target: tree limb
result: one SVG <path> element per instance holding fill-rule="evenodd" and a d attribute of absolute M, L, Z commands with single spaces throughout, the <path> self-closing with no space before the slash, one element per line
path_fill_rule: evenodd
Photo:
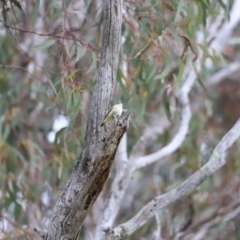
<path fill-rule="evenodd" d="M 50 240 L 66 240 L 64 239 L 72 240 L 77 239 L 80 228 L 88 212 L 100 193 L 107 178 L 119 143 L 123 135 L 126 130 L 129 118 L 129 113 L 118 119 L 110 122 L 106 129 L 100 126 L 109 107 L 109 103 L 112 97 L 114 87 L 116 80 L 116 74 L 118 67 L 122 18 L 122 0 L 109 0 L 104 2 L 104 13 L 102 45 L 101 57 L 97 75 L 97 79 L 89 109 L 85 140 L 83 150 L 80 157 L 64 190 L 61 196 L 54 207 L 52 219 L 45 239 Z"/>
<path fill-rule="evenodd" d="M 186 138 L 188 131 L 189 125 L 191 118 L 191 111 L 189 102 L 188 95 L 197 77 L 198 72 L 200 72 L 202 67 L 202 60 L 203 54 L 201 50 L 196 63 L 193 68 L 189 63 L 185 69 L 185 81 L 183 85 L 179 90 L 177 96 L 181 105 L 181 120 L 180 125 L 176 134 L 170 142 L 166 146 L 155 152 L 146 156 L 142 156 L 143 141 L 144 139 L 143 137 L 133 149 L 123 175 L 114 179 L 113 183 L 111 188 L 110 195 L 106 202 L 106 205 L 103 212 L 104 218 L 101 218 L 100 224 L 105 227 L 110 229 L 118 212 L 119 212 L 121 200 L 122 200 L 127 189 L 133 173 L 137 170 L 144 167 L 161 160 L 170 155 L 178 149 Z M 221 24 L 223 19 L 223 15 L 219 15 L 215 21 L 209 20 L 207 29 L 213 26 L 213 31 L 208 31 L 208 35 L 217 36 L 219 29 L 219 24 Z M 196 42 L 200 42 L 204 39 L 202 31 L 197 33 L 197 38 Z M 230 68 L 233 73 L 239 67 L 235 65 Z M 109 210 L 110 208 L 115 209 L 115 211 L 112 216 Z M 225 25 L 229 28 L 233 29 L 233 25 L 227 24 Z M 222 44 L 221 50 L 226 43 L 225 40 Z M 214 45 L 216 41 L 212 43 Z M 104 219 L 108 220 L 104 222 Z M 217 37 L 217 42 L 219 39 Z M 210 43 L 210 47 L 212 46 Z M 99 225 L 98 228 L 99 231 Z"/>
<path fill-rule="evenodd" d="M 196 78 L 195 73 L 193 70 L 191 73 L 178 93 L 177 96 L 181 105 L 181 122 L 178 131 L 172 140 L 169 144 L 158 151 L 154 153 L 144 156 L 137 158 L 135 163 L 133 166 L 135 171 L 155 162 L 169 155 L 178 149 L 184 141 L 189 129 L 189 123 L 191 119 L 191 112 L 189 100 L 188 95 L 194 83 Z M 191 75 L 193 74 L 194 76 Z"/>
<path fill-rule="evenodd" d="M 145 224 L 145 223 L 149 218 L 153 217 L 155 213 L 179 199 L 189 194 L 194 191 L 197 186 L 198 186 L 205 180 L 223 166 L 226 162 L 225 158 L 228 150 L 240 136 L 240 118 L 236 123 L 230 130 L 222 139 L 215 148 L 209 160 L 205 165 L 192 175 L 186 180 L 178 187 L 166 193 L 155 198 L 141 209 L 134 217 L 125 223 L 118 226 L 111 230 L 111 232 L 108 237 L 111 239 L 122 239 L 127 236 L 131 234 Z"/>

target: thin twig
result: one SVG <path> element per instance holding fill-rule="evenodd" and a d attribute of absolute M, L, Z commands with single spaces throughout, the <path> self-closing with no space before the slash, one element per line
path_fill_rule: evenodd
<path fill-rule="evenodd" d="M 99 51 L 99 48 L 96 47 L 92 45 L 91 44 L 84 41 L 77 37 L 75 37 L 77 36 L 69 31 L 70 30 L 64 29 L 72 36 L 71 38 L 64 36 L 62 35 L 64 34 L 58 35 L 55 34 L 61 33 L 64 31 L 57 32 L 45 33 L 41 33 L 29 30 L 19 28 L 12 26 L 8 24 L 2 20 L 0 18 L 0 22 L 1 22 L 8 28 L 19 31 L 27 33 L 29 33 L 44 37 L 48 37 L 50 36 L 59 39 L 70 40 L 74 41 L 74 40 L 79 42 L 83 46 L 97 52 Z"/>

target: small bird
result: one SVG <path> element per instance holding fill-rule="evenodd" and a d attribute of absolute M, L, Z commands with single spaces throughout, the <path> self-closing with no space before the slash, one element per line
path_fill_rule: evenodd
<path fill-rule="evenodd" d="M 113 113 L 115 112 L 118 116 L 121 116 L 123 111 L 122 103 L 120 100 L 119 102 L 112 107 L 112 108 L 107 114 L 102 124 L 101 123 L 101 127 L 106 123 L 110 121 L 113 117 Z"/>

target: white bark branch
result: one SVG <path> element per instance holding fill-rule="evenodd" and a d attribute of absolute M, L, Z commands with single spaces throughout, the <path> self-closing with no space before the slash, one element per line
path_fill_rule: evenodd
<path fill-rule="evenodd" d="M 167 117 L 164 113 L 164 111 L 160 111 L 160 113 L 155 116 L 154 116 L 152 121 L 150 121 L 149 125 L 147 125 L 142 135 L 138 141 L 137 141 L 132 150 L 129 157 L 130 161 L 135 159 L 143 155 L 146 147 L 153 145 L 156 138 L 163 133 L 164 133 L 165 128 L 166 129 L 170 126 L 170 122 L 167 118 Z"/>
<path fill-rule="evenodd" d="M 161 235 L 161 226 L 162 228 L 161 223 L 161 221 L 159 216 L 157 212 L 155 215 L 156 223 L 156 228 L 153 234 L 153 240 L 163 240 L 162 236 Z"/>
<path fill-rule="evenodd" d="M 97 240 L 101 239 L 104 234 L 104 232 L 110 229 L 119 211 L 120 205 L 122 198 L 123 192 L 125 192 L 125 188 L 124 186 L 128 186 L 128 184 L 124 185 L 123 185 L 122 178 L 125 172 L 128 165 L 127 146 L 127 138 L 126 133 L 125 133 L 119 145 L 115 158 L 116 172 L 116 176 L 111 186 L 110 193 L 110 194 L 105 204 L 105 207 L 100 220 L 98 224 L 97 225 L 96 232 L 94 238 L 96 240 Z M 125 178 L 125 182 L 129 180 Z"/>
<path fill-rule="evenodd" d="M 187 76 L 187 78 L 180 90 L 178 91 L 177 96 L 179 100 L 179 102 L 181 106 L 181 117 L 180 126 L 178 130 L 178 131 L 169 144 L 158 151 L 149 155 L 140 157 L 136 159 L 135 158 L 135 162 L 133 166 L 134 170 L 137 170 L 155 162 L 167 156 L 168 156 L 177 150 L 181 145 L 185 139 L 188 132 L 189 127 L 189 123 L 191 119 L 191 112 L 188 95 L 196 79 L 196 74 L 191 63 L 192 62 L 190 62 L 185 69 L 185 76 Z M 190 75 L 187 75 L 189 72 L 190 71 Z M 198 61 L 199 62 L 201 58 L 201 56 Z M 199 66 L 198 69 L 199 71 Z"/>
<path fill-rule="evenodd" d="M 168 156 L 177 150 L 181 145 L 185 139 L 188 133 L 189 123 L 191 119 L 191 112 L 189 102 L 188 95 L 196 79 L 196 72 L 200 72 L 202 65 L 201 61 L 202 55 L 200 52 L 195 69 L 189 63 L 185 69 L 185 83 L 179 91 L 177 96 L 181 105 L 181 120 L 180 125 L 178 131 L 169 144 L 158 151 L 149 155 L 145 156 L 141 156 L 145 138 L 142 136 L 139 141 L 135 146 L 130 156 L 130 162 L 128 162 L 124 171 L 119 175 L 115 178 L 111 188 L 109 200 L 108 198 L 107 202 L 106 207 L 103 213 L 104 219 L 107 219 L 104 225 L 104 220 L 100 222 L 102 227 L 111 228 L 118 212 L 120 208 L 120 204 L 128 187 L 133 172 L 139 169 L 162 159 Z M 223 15 L 217 18 L 218 24 L 215 24 L 215 22 L 208 22 L 208 24 L 217 25 L 214 31 L 210 33 L 216 36 L 219 30 L 219 25 L 224 17 Z M 234 65 L 236 66 L 231 66 L 231 70 L 234 72 L 238 66 Z M 110 209 L 115 209 L 115 212 L 111 214 Z M 198 34 L 198 41 L 201 35 Z M 220 48 L 223 49 L 224 45 Z M 232 28 L 232 25 L 228 28 Z"/>
<path fill-rule="evenodd" d="M 179 199 L 189 194 L 194 191 L 197 186 L 223 166 L 226 162 L 225 158 L 228 150 L 240 136 L 240 118 L 236 123 L 230 130 L 222 139 L 215 148 L 209 160 L 205 165 L 192 175 L 186 180 L 178 187 L 167 193 L 156 197 L 139 211 L 134 217 L 125 223 L 118 226 L 111 230 L 110 239 L 122 239 L 127 236 L 131 234 L 145 224 L 148 219 L 154 216 L 155 213 L 165 207 Z"/>
<path fill-rule="evenodd" d="M 127 164 L 128 164 L 127 146 L 127 134 L 125 133 L 122 138 L 117 150 L 114 162 L 115 163 L 116 173 L 116 178 L 117 178 L 123 174 Z"/>
<path fill-rule="evenodd" d="M 239 71 L 240 67 L 240 62 L 238 61 L 231 63 L 211 76 L 206 82 L 205 86 L 206 88 L 210 87 L 215 86 L 225 79 L 226 78 L 230 76 L 238 71 Z"/>
<path fill-rule="evenodd" d="M 220 31 L 219 30 L 215 36 L 216 37 L 214 40 L 210 46 L 216 50 L 216 52 L 221 53 L 223 49 L 229 40 L 232 33 L 232 32 L 239 22 L 240 20 L 240 16 L 239 12 L 240 6 L 240 0 L 235 0 L 233 4 L 231 9 L 229 22 L 226 22 L 223 26 Z"/>
<path fill-rule="evenodd" d="M 230 13 L 230 18 L 228 22 L 224 23 L 224 24 L 220 29 L 218 32 L 218 25 L 215 26 L 215 31 L 211 31 L 211 27 L 210 25 L 209 35 L 214 38 L 213 42 L 212 42 L 210 47 L 214 49 L 217 53 L 221 53 L 224 48 L 228 42 L 233 31 L 235 27 L 236 27 L 240 20 L 240 16 L 239 12 L 240 6 L 240 0 L 235 0 L 232 6 Z M 212 60 L 208 59 L 206 63 L 207 68 L 211 68 L 213 65 L 213 64 Z M 222 16 L 221 16 L 216 19 L 221 20 L 222 18 Z M 225 1 L 225 4 L 229 4 L 229 3 Z M 216 24 L 212 24 L 213 26 Z"/>

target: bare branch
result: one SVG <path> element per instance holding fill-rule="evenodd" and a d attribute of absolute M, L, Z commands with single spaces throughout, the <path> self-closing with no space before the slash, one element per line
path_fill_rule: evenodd
<path fill-rule="evenodd" d="M 13 26 L 12 26 L 8 24 L 2 20 L 0 18 L 0 23 L 1 21 L 3 25 L 8 28 L 11 29 L 22 32 L 27 33 L 29 33 L 37 35 L 43 37 L 53 37 L 59 39 L 69 40 L 73 40 L 77 41 L 83 46 L 93 51 L 94 51 L 98 52 L 99 50 L 98 48 L 94 46 L 89 43 L 88 43 L 77 37 L 76 36 L 75 34 L 71 32 L 67 29 L 66 30 L 69 34 L 72 37 L 70 38 L 62 35 L 65 33 L 61 31 L 61 32 L 42 33 L 41 33 L 29 30 L 23 29 Z M 59 33 L 63 33 L 60 35 L 55 35 Z"/>
<path fill-rule="evenodd" d="M 209 26 L 209 40 L 212 40 L 212 38 L 214 38 L 213 40 L 210 47 L 214 49 L 217 53 L 221 53 L 223 49 L 226 45 L 229 40 L 229 38 L 233 31 L 235 27 L 236 27 L 240 20 L 239 10 L 240 8 L 240 0 L 235 0 L 233 3 L 231 10 L 230 15 L 231 16 L 228 22 L 225 22 L 218 31 L 219 25 L 222 21 L 224 16 L 223 14 L 219 14 L 217 18 L 217 24 L 212 24 L 212 26 Z M 214 65 L 213 64 L 212 60 L 208 59 L 207 58 L 206 65 L 209 69 L 210 68 Z M 225 4 L 228 4 L 226 0 L 225 0 Z"/>
<path fill-rule="evenodd" d="M 94 239 L 99 240 L 104 234 L 106 230 L 111 228 L 120 207 L 120 202 L 122 198 L 122 191 L 123 185 L 121 181 L 124 174 L 129 163 L 128 164 L 127 147 L 127 137 L 125 133 L 119 145 L 116 155 L 115 159 L 116 171 L 116 176 L 112 184 L 109 197 L 107 199 L 104 210 L 101 217 L 100 222 L 98 223 Z"/>
<path fill-rule="evenodd" d="M 143 155 L 146 147 L 152 145 L 155 140 L 159 135 L 163 134 L 165 129 L 166 129 L 170 126 L 170 122 L 167 118 L 167 116 L 162 112 L 164 111 L 160 111 L 160 113 L 155 116 L 154 116 L 152 121 L 150 121 L 149 125 L 147 125 L 142 135 L 138 141 L 137 141 L 132 150 L 129 157 L 130 161 L 135 159 Z"/>
<path fill-rule="evenodd" d="M 218 52 L 222 52 L 223 48 L 227 43 L 232 32 L 239 22 L 240 20 L 239 10 L 240 8 L 240 0 L 235 0 L 233 4 L 231 9 L 229 22 L 226 22 L 223 26 L 219 32 L 218 30 L 216 37 L 212 43 L 211 46 L 213 48 Z"/>
<path fill-rule="evenodd" d="M 155 214 L 156 224 L 156 228 L 153 234 L 153 239 L 158 240 L 163 240 L 162 236 L 161 235 L 161 229 L 162 225 L 161 227 L 161 222 L 160 218 L 158 214 Z"/>
<path fill-rule="evenodd" d="M 197 172 L 192 175 L 186 180 L 178 187 L 167 193 L 156 197 L 139 211 L 134 217 L 125 223 L 118 226 L 114 228 L 111 232 L 110 237 L 117 239 L 122 239 L 127 236 L 130 235 L 144 224 L 149 218 L 153 217 L 156 212 L 160 210 L 179 199 L 189 194 L 194 191 L 194 189 L 210 176 L 223 166 L 226 162 L 225 158 L 228 150 L 240 136 L 240 118 L 236 123 L 230 130 L 222 139 L 215 148 L 208 162 L 201 168 Z"/>
<path fill-rule="evenodd" d="M 115 163 L 116 173 L 116 178 L 122 175 L 125 169 L 127 164 L 128 164 L 127 147 L 127 134 L 125 133 L 122 138 L 117 150 L 114 162 Z"/>
<path fill-rule="evenodd" d="M 205 85 L 206 87 L 210 87 L 214 86 L 218 84 L 222 81 L 229 76 L 230 76 L 236 72 L 239 71 L 240 67 L 240 62 L 236 61 L 238 62 L 235 62 L 231 63 L 224 68 L 220 70 L 214 74 L 207 80 Z"/>
<path fill-rule="evenodd" d="M 195 71 L 192 68 L 188 77 L 182 87 L 177 94 L 178 99 L 181 106 L 181 119 L 180 126 L 178 131 L 172 140 L 169 144 L 158 151 L 149 155 L 140 157 L 134 160 L 136 161 L 134 165 L 133 166 L 134 170 L 136 170 L 142 168 L 159 160 L 169 155 L 178 149 L 184 141 L 187 134 L 188 133 L 189 123 L 191 119 L 191 111 L 189 102 L 188 95 L 195 81 L 196 77 Z M 188 66 L 185 70 L 185 74 L 189 72 L 189 67 Z"/>

